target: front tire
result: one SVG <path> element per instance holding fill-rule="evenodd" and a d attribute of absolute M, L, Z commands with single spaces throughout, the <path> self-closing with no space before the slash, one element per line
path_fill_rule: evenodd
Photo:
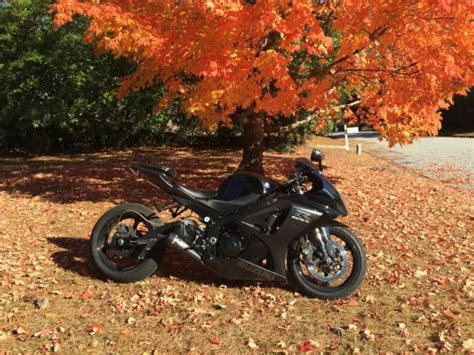
<path fill-rule="evenodd" d="M 142 261 L 137 259 L 134 263 L 133 257 L 138 255 L 141 250 L 126 249 L 122 250 L 110 250 L 110 240 L 115 232 L 115 228 L 120 224 L 130 220 L 134 220 L 134 227 L 137 231 L 138 236 L 142 235 L 147 232 L 138 232 L 139 228 L 143 229 L 145 224 L 147 229 L 160 224 L 160 220 L 150 208 L 140 204 L 129 203 L 114 207 L 104 214 L 97 222 L 93 229 L 90 240 L 90 244 L 92 257 L 96 265 L 105 276 L 116 281 L 125 283 L 134 282 L 142 280 L 156 272 L 159 263 L 163 258 L 165 251 L 165 247 L 161 245 L 156 245 Z M 111 251 L 119 255 L 110 254 Z M 123 259 L 121 265 L 120 260 L 121 256 Z M 146 217 L 146 222 L 141 216 Z M 123 262 L 127 262 L 124 267 Z"/>
<path fill-rule="evenodd" d="M 358 289 L 363 280 L 366 270 L 366 256 L 362 244 L 352 231 L 348 228 L 344 226 L 330 226 L 329 231 L 331 240 L 342 245 L 348 257 L 350 268 L 345 279 L 334 285 L 329 282 L 324 282 L 314 277 L 314 270 L 312 274 L 305 269 L 305 264 L 301 256 L 302 248 L 301 243 L 301 239 L 296 239 L 290 246 L 287 257 L 288 270 L 291 277 L 303 293 L 307 296 L 325 300 L 333 300 L 348 297 Z"/>

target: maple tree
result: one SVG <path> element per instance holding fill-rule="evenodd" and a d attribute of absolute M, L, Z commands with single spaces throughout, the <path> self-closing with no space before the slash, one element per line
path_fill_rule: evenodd
<path fill-rule="evenodd" d="M 168 88 L 157 107 L 165 107 L 175 98 L 181 99 L 183 109 L 190 115 L 197 116 L 213 130 L 220 123 L 231 125 L 234 120 L 242 121 L 244 128 L 244 153 L 240 168 L 262 172 L 263 139 L 265 123 L 282 116 L 295 116 L 300 112 L 329 114 L 337 109 L 341 99 L 340 88 L 344 87 L 361 102 L 357 113 L 392 143 L 408 143 L 420 135 L 436 134 L 440 127 L 441 116 L 439 110 L 450 105 L 454 94 L 465 94 L 473 83 L 472 67 L 473 5 L 468 1 L 440 0 L 341 0 L 337 1 L 229 0 L 58 0 L 53 6 L 57 26 L 70 22 L 75 14 L 90 16 L 91 20 L 85 39 L 95 44 L 101 52 L 111 51 L 117 56 L 124 56 L 137 63 L 136 72 L 122 80 L 120 94 L 125 95 L 132 90 L 139 90 L 159 82 Z M 353 116 L 352 110 L 347 110 L 346 115 Z"/>

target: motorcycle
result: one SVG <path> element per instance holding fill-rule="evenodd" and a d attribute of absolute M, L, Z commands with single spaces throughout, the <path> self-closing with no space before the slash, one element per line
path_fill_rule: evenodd
<path fill-rule="evenodd" d="M 144 279 L 156 272 L 167 248 L 177 251 L 206 266 L 224 278 L 232 280 L 269 281 L 286 284 L 291 278 L 302 293 L 310 297 L 330 300 L 347 297 L 360 286 L 366 272 L 366 258 L 363 246 L 354 233 L 345 225 L 337 221 L 336 217 L 348 215 L 345 205 L 336 189 L 323 174 L 323 155 L 319 150 L 312 150 L 311 161 L 302 157 L 295 160 L 295 174 L 287 183 L 280 183 L 254 173 L 239 171 L 226 178 L 215 191 L 205 191 L 188 188 L 178 182 L 176 169 L 145 164 L 131 165 L 132 173 L 172 196 L 173 201 L 164 207 L 155 202 L 155 211 L 143 205 L 134 203 L 120 205 L 108 211 L 98 220 L 91 234 L 90 243 L 93 260 L 102 273 L 109 278 L 121 282 L 133 282 Z M 173 221 L 164 223 L 157 214 L 165 211 L 171 213 Z M 197 218 L 179 218 L 187 211 L 193 212 Z"/>

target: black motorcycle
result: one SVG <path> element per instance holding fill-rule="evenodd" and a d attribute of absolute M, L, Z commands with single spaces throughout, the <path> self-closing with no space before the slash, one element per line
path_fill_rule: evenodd
<path fill-rule="evenodd" d="M 337 299 L 352 294 L 362 282 L 366 269 L 366 258 L 362 244 L 348 227 L 335 220 L 338 216 L 347 216 L 347 210 L 338 192 L 322 173 L 322 154 L 315 149 L 310 157 L 319 167 L 304 157 L 295 160 L 295 175 L 285 185 L 253 173 L 237 172 L 223 181 L 216 192 L 191 189 L 180 184 L 176 179 L 177 172 L 174 168 L 149 165 L 131 165 L 131 172 L 171 195 L 174 201 L 166 206 L 155 205 L 157 212 L 169 211 L 175 220 L 164 224 L 153 210 L 141 204 L 124 204 L 111 209 L 100 218 L 93 229 L 90 242 L 94 262 L 107 277 L 120 282 L 132 282 L 144 279 L 155 272 L 167 248 L 176 250 L 205 265 L 224 278 L 235 280 L 269 281 L 288 283 L 288 273 L 304 294 L 322 299 Z M 195 213 L 183 218 L 177 218 L 187 211 Z"/>

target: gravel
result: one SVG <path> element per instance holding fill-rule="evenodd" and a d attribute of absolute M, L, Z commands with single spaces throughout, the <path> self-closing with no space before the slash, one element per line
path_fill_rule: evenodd
<path fill-rule="evenodd" d="M 405 146 L 397 146 L 389 148 L 387 142 L 381 142 L 375 137 L 357 137 L 357 141 L 360 141 L 363 145 L 363 149 L 394 161 L 399 164 L 422 171 L 424 175 L 432 178 L 444 180 L 455 185 L 464 187 L 470 189 L 474 187 L 472 179 L 474 175 L 474 138 L 444 137 L 433 137 L 421 138 L 418 142 Z M 351 148 L 355 144 L 354 139 L 349 138 Z"/>

